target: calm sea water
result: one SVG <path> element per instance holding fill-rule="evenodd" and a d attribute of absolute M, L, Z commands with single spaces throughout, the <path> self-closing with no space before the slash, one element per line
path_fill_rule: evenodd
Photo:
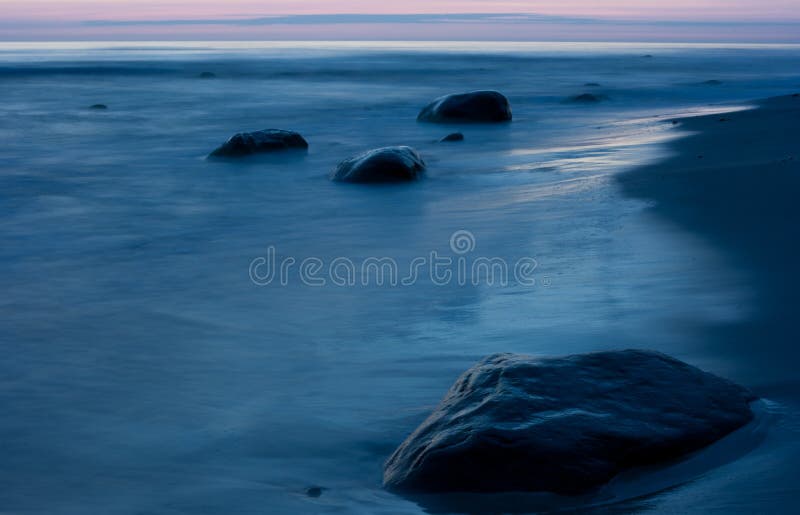
<path fill-rule="evenodd" d="M 621 347 L 658 349 L 768 393 L 781 415 L 762 445 L 742 458 L 625 509 L 644 512 L 775 513 L 797 505 L 797 380 L 708 349 L 698 328 L 747 320 L 757 301 L 744 273 L 707 242 L 649 214 L 646 203 L 621 196 L 613 174 L 664 156 L 662 143 L 681 134 L 663 119 L 673 115 L 743 107 L 752 99 L 793 92 L 800 86 L 800 47 L 570 44 L 313 43 L 273 44 L 157 44 L 0 45 L 0 352 L 0 450 L 0 512 L 17 514 L 420 513 L 421 507 L 380 490 L 382 462 L 435 405 L 458 374 L 486 354 L 504 351 L 551 355 Z M 417 147 L 429 166 L 427 179 L 408 186 L 364 187 L 331 183 L 326 176 L 340 160 L 373 147 L 400 144 Z M 402 273 L 431 252 L 454 260 L 452 280 L 440 281 L 424 271 L 410 284 L 308 284 L 299 276 L 299 264 L 310 257 L 327 267 L 339 257 L 358 266 L 370 258 L 390 258 Z M 501 126 L 434 126 L 415 123 L 417 111 L 439 94 L 495 88 L 510 97 L 515 122 Z M 307 156 L 254 158 L 230 163 L 205 161 L 204 156 L 235 132 L 282 127 L 300 131 L 311 144 Z M 534 284 L 457 281 L 457 262 L 480 258 L 535 259 Z M 273 248 L 278 263 L 292 257 L 297 265 L 286 281 L 257 286 L 250 278 L 251 263 Z M 576 104 L 564 100 L 587 91 L 608 98 L 597 104 Z M 437 140 L 455 129 L 465 132 L 466 142 L 440 145 Z M 305 494 L 313 484 L 327 489 L 316 499 Z M 457 231 L 468 247 L 450 246 Z"/>

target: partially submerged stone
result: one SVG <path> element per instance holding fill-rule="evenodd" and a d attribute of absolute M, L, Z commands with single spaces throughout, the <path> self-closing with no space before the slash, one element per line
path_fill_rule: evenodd
<path fill-rule="evenodd" d="M 298 132 L 276 129 L 265 130 L 247 133 L 240 133 L 233 136 L 208 156 L 214 158 L 223 157 L 239 157 L 258 153 L 275 152 L 290 150 L 305 150 L 309 147 L 307 142 Z"/>
<path fill-rule="evenodd" d="M 433 413 L 403 442 L 385 464 L 384 485 L 391 490 L 407 493 L 486 492 L 550 492 L 568 495 L 579 495 L 603 484 L 625 469 L 662 463 L 703 448 L 749 422 L 754 417 L 749 405 L 755 398 L 747 389 L 660 353 L 634 350 L 545 358 L 508 354 L 491 355 L 461 375 Z"/>
<path fill-rule="evenodd" d="M 476 91 L 468 93 L 448 95 L 436 99 L 422 110 L 417 117 L 418 121 L 439 123 L 456 122 L 470 122 L 487 123 L 506 122 L 512 120 L 511 108 L 507 98 L 497 91 Z"/>
<path fill-rule="evenodd" d="M 456 133 L 452 133 L 444 137 L 439 141 L 441 142 L 457 142 L 464 141 L 464 137 L 463 133 L 457 132 Z"/>
<path fill-rule="evenodd" d="M 94 104 L 89 107 L 89 109 L 94 110 L 107 110 L 108 108 L 108 106 L 104 104 Z"/>
<path fill-rule="evenodd" d="M 313 498 L 318 498 L 322 496 L 326 488 L 318 486 L 309 486 L 305 491 L 307 496 Z"/>
<path fill-rule="evenodd" d="M 332 180 L 342 182 L 374 183 L 379 182 L 398 182 L 416 180 L 425 169 L 425 163 L 417 152 L 413 148 L 406 146 L 396 146 L 375 149 L 350 158 L 340 163 L 331 175 Z"/>
<path fill-rule="evenodd" d="M 608 96 L 589 93 L 584 93 L 582 94 L 576 95 L 569 97 L 568 101 L 575 103 L 597 103 L 608 99 Z"/>

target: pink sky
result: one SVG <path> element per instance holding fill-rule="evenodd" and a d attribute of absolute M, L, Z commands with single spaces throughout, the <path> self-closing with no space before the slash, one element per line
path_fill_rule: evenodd
<path fill-rule="evenodd" d="M 164 1 L 142 0 L 0 0 L 3 10 L 2 18 L 29 19 L 88 19 L 195 18 L 223 16 L 245 16 L 279 14 L 362 13 L 382 14 L 397 13 L 502 13 L 514 12 L 558 15 L 638 19 L 711 20 L 800 19 L 800 5 L 797 0 L 539 0 L 517 1 L 455 0 L 404 0 L 400 2 L 382 2 L 374 0 L 173 0 Z"/>
<path fill-rule="evenodd" d="M 800 41 L 800 0 L 539 0 L 517 1 L 453 0 L 404 0 L 397 2 L 373 0 L 167 0 L 0 0 L 0 40 L 99 39 L 381 39 L 382 34 L 391 39 L 468 39 L 472 33 L 474 39 L 669 39 L 670 33 L 680 40 L 733 40 L 739 34 L 751 40 Z M 389 18 L 375 23 L 342 23 L 318 22 L 283 24 L 262 24 L 258 26 L 227 25 L 224 21 L 282 15 L 347 14 L 351 13 L 381 15 L 428 13 L 527 13 L 540 15 L 591 19 L 597 23 L 588 25 L 571 20 L 540 20 L 525 26 L 490 22 L 450 23 L 445 21 L 437 24 L 392 23 Z M 195 22 L 188 25 L 89 25 L 85 22 L 125 22 L 178 20 Z M 739 27 L 723 27 L 724 23 L 739 23 Z M 671 24 L 658 29 L 653 22 Z M 210 20 L 208 25 L 197 24 L 197 20 Z M 679 26 L 674 22 L 688 22 L 690 26 Z M 711 26 L 697 26 L 702 23 L 715 24 Z"/>

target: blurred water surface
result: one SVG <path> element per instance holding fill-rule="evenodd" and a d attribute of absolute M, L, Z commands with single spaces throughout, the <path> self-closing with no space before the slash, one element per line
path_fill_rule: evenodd
<path fill-rule="evenodd" d="M 709 351 L 696 327 L 746 320 L 755 302 L 745 274 L 707 242 L 647 213 L 645 203 L 621 196 L 612 175 L 664 156 L 663 142 L 681 134 L 663 119 L 673 115 L 745 107 L 748 100 L 790 92 L 800 86 L 800 46 L 525 44 L 301 44 L 128 44 L 0 45 L 0 292 L 0 407 L 0 445 L 5 463 L 0 475 L 0 510 L 18 514 L 269 513 L 419 513 L 420 507 L 380 490 L 382 461 L 440 398 L 459 373 L 485 354 L 507 351 L 551 355 L 621 347 L 655 348 L 766 391 L 791 408 L 796 398 L 795 377 L 774 377 L 742 360 Z M 275 246 L 278 257 L 361 260 L 384 256 L 406 264 L 433 251 L 453 256 L 449 237 L 461 229 L 475 236 L 473 257 L 536 258 L 536 286 L 437 285 L 424 276 L 410 286 L 311 287 L 298 280 L 258 287 L 249 280 L 249 264 Z M 795 499 L 796 417 L 788 415 L 760 450 L 682 487 L 628 508 L 643 511 L 751 513 L 754 506 L 777 506 Z M 331 183 L 326 176 L 339 161 L 362 150 L 399 143 L 416 147 L 429 164 L 427 179 L 407 186 L 363 187 Z M 514 123 L 498 126 L 436 126 L 416 123 L 418 109 L 440 94 L 477 89 L 500 89 L 513 103 Z M 208 162 L 203 157 L 235 132 L 282 127 L 300 131 L 311 144 L 307 156 L 253 158 L 234 162 Z M 587 92 L 608 97 L 595 105 L 567 102 L 568 97 Z M 464 143 L 440 144 L 436 140 L 458 129 L 466 134 Z M 327 488 L 318 499 L 304 495 L 311 484 Z M 109 110 L 87 109 L 102 102 Z"/>

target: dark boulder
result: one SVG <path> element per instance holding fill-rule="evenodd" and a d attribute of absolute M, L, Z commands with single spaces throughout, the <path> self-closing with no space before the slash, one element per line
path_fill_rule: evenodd
<path fill-rule="evenodd" d="M 89 107 L 89 109 L 96 110 L 107 110 L 108 108 L 108 106 L 104 104 L 94 104 Z"/>
<path fill-rule="evenodd" d="M 551 492 L 570 496 L 588 492 L 629 468 L 663 463 L 703 448 L 749 422 L 754 417 L 749 404 L 756 398 L 742 387 L 663 354 L 635 349 L 550 358 L 505 354 L 489 356 L 461 375 L 434 412 L 404 441 L 385 464 L 384 485 L 391 490 L 409 494 L 459 492 Z"/>
<path fill-rule="evenodd" d="M 476 91 L 468 93 L 449 95 L 438 98 L 423 109 L 418 116 L 418 121 L 439 123 L 458 122 L 476 122 L 481 123 L 506 122 L 512 120 L 512 113 L 508 99 L 497 91 Z"/>
<path fill-rule="evenodd" d="M 233 136 L 225 143 L 211 153 L 209 157 L 239 157 L 257 153 L 274 152 L 289 150 L 305 150 L 309 147 L 307 142 L 298 132 L 276 129 L 269 129 L 250 133 L 240 133 Z"/>
<path fill-rule="evenodd" d="M 444 137 L 439 141 L 441 142 L 457 142 L 464 141 L 464 137 L 463 133 L 458 132 L 456 133 L 452 133 Z"/>
<path fill-rule="evenodd" d="M 410 181 L 417 179 L 425 169 L 425 163 L 415 150 L 406 146 L 398 146 L 375 149 L 348 159 L 340 163 L 332 174 L 331 179 L 335 181 L 344 182 L 369 183 Z"/>

